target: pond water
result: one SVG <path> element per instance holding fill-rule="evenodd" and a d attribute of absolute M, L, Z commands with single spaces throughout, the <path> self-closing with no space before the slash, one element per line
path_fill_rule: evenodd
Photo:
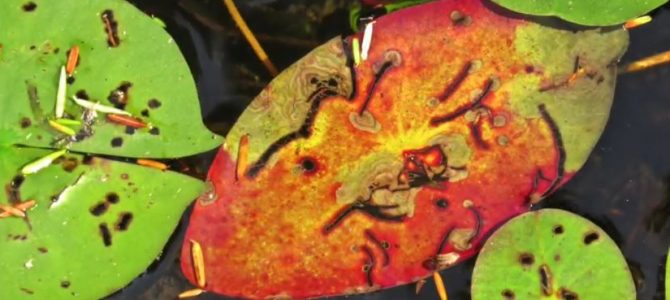
<path fill-rule="evenodd" d="M 665 261 L 670 240 L 670 64 L 637 73 L 620 75 L 610 119 L 603 135 L 583 169 L 567 185 L 537 206 L 567 209 L 586 217 L 601 226 L 621 248 L 633 273 L 638 292 L 638 299 L 663 299 Z M 163 20 L 185 56 L 196 78 L 205 123 L 214 132 L 224 134 L 249 102 L 271 79 L 239 34 L 219 0 L 133 0 L 140 9 Z M 240 2 L 240 10 L 277 66 L 282 69 L 301 57 L 317 45 L 336 35 L 349 34 L 347 0 L 248 0 Z M 180 273 L 178 255 L 187 221 L 188 212 L 161 257 L 140 277 L 124 289 L 112 295 L 107 299 L 174 299 L 182 291 L 192 288 Z M 631 45 L 621 64 L 670 49 L 670 4 L 653 13 L 654 22 L 631 31 Z M 464 263 L 442 272 L 450 299 L 469 299 L 470 278 L 475 261 L 475 256 Z M 366 295 L 346 297 L 353 300 L 374 299 L 439 299 L 430 280 L 419 295 L 415 295 L 413 285 L 403 286 Z M 196 176 L 202 177 L 214 155 L 213 151 L 185 160 L 198 166 Z M 211 294 L 204 294 L 195 299 L 228 299 Z"/>

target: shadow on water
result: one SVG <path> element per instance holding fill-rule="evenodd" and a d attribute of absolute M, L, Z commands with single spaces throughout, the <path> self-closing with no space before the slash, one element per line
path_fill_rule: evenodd
<path fill-rule="evenodd" d="M 610 120 L 603 135 L 586 165 L 568 184 L 538 206 L 566 209 L 587 217 L 603 228 L 621 248 L 632 270 L 638 290 L 638 299 L 663 299 L 665 260 L 670 240 L 670 66 L 664 66 L 637 73 L 620 76 Z M 214 132 L 224 135 L 248 103 L 269 81 L 270 77 L 238 32 L 219 0 L 167 0 L 163 1 L 133 0 L 134 4 L 147 13 L 162 19 L 184 54 L 196 79 L 205 123 Z M 349 34 L 347 0 L 249 0 L 239 1 L 240 9 L 279 68 L 284 68 L 319 44 L 338 34 Z M 159 259 L 140 277 L 124 289 L 110 296 L 109 300 L 132 299 L 175 299 L 177 294 L 191 287 L 181 274 L 178 261 L 179 250 L 190 211 L 188 211 Z M 622 62 L 627 62 L 670 49 L 670 5 L 654 13 L 654 22 L 631 31 L 631 47 Z M 475 257 L 460 265 L 442 272 L 451 299 L 469 299 L 470 279 Z M 429 280 L 420 296 L 414 295 L 414 285 L 403 286 L 366 295 L 347 297 L 347 299 L 438 299 L 434 287 Z M 200 167 L 198 175 L 202 177 L 215 151 L 187 159 Z M 228 299 L 220 296 L 204 294 L 196 299 Z"/>

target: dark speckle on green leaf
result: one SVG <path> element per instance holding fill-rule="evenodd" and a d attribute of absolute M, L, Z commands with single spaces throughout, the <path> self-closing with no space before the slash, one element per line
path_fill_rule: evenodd
<path fill-rule="evenodd" d="M 30 12 L 34 11 L 37 7 L 37 6 L 38 5 L 31 1 L 32 2 L 28 2 L 23 5 L 22 8 L 25 12 Z"/>
<path fill-rule="evenodd" d="M 123 144 L 123 139 L 120 137 L 116 137 L 111 140 L 111 146 L 114 147 L 121 147 Z"/>

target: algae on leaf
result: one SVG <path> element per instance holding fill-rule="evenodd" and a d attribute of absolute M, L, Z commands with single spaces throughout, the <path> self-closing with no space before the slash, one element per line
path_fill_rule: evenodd
<path fill-rule="evenodd" d="M 636 298 L 632 277 L 625 260 L 617 246 L 605 232 L 590 221 L 570 212 L 554 209 L 544 209 L 539 211 L 526 213 L 509 221 L 494 233 L 488 240 L 480 253 L 475 266 L 472 283 L 472 296 L 474 300 L 503 299 L 608 299 L 631 300 Z"/>
<path fill-rule="evenodd" d="M 54 118 L 60 68 L 66 64 L 70 48 L 78 45 L 80 56 L 79 63 L 67 86 L 65 115 L 79 120 L 84 110 L 69 99 L 75 96 L 105 105 L 123 109 L 149 126 L 142 129 L 134 129 L 109 121 L 102 114 L 92 128 L 92 136 L 78 134 L 69 145 L 72 151 L 130 157 L 172 158 L 195 154 L 214 148 L 221 143 L 221 139 L 207 130 L 202 123 L 196 88 L 189 69 L 176 44 L 160 25 L 125 1 L 36 1 L 9 0 L 1 2 L 0 35 L 0 111 L 1 129 L 17 132 L 21 136 L 13 143 L 37 147 L 63 146 L 68 143 L 59 132 L 49 127 L 46 120 Z"/>

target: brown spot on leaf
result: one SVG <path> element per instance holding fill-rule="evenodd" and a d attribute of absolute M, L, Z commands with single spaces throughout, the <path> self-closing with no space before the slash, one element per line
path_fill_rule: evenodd
<path fill-rule="evenodd" d="M 66 289 L 70 287 L 71 283 L 70 282 L 66 280 L 62 280 L 60 283 L 60 285 L 61 287 Z"/>
<path fill-rule="evenodd" d="M 438 198 L 435 202 L 436 206 L 442 209 L 444 209 L 448 208 L 449 204 L 446 198 Z"/>
<path fill-rule="evenodd" d="M 75 93 L 75 95 L 76 97 L 83 100 L 89 100 L 90 98 L 85 90 L 80 90 Z"/>
<path fill-rule="evenodd" d="M 553 233 L 556 234 L 562 234 L 564 231 L 564 229 L 562 225 L 555 225 L 553 228 Z"/>
<path fill-rule="evenodd" d="M 132 86 L 132 83 L 125 81 L 119 85 L 116 89 L 112 90 L 108 96 L 108 100 L 117 108 L 124 109 L 128 102 L 129 98 L 129 91 Z"/>
<path fill-rule="evenodd" d="M 149 134 L 155 135 L 159 135 L 160 133 L 160 129 L 158 127 L 155 127 L 151 128 L 149 132 L 151 133 Z"/>
<path fill-rule="evenodd" d="M 150 115 L 149 111 L 148 109 L 144 109 L 141 111 L 141 115 L 145 117 L 149 117 Z"/>
<path fill-rule="evenodd" d="M 112 147 L 121 147 L 123 144 L 123 138 L 119 137 L 116 137 L 112 139 L 110 143 Z"/>
<path fill-rule="evenodd" d="M 130 126 L 126 126 L 125 131 L 125 133 L 129 135 L 133 135 L 136 131 L 136 128 Z"/>
<path fill-rule="evenodd" d="M 23 288 L 20 288 L 21 291 L 25 293 L 31 295 L 35 293 L 31 290 L 26 288 L 21 287 Z"/>
<path fill-rule="evenodd" d="M 26 12 L 32 12 L 37 8 L 37 4 L 31 1 L 26 3 L 22 6 L 22 9 Z"/>
<path fill-rule="evenodd" d="M 589 232 L 591 233 L 587 233 L 584 237 L 584 244 L 588 245 L 595 241 L 599 239 L 599 234 L 596 232 Z"/>
<path fill-rule="evenodd" d="M 159 100 L 154 98 L 155 99 L 150 99 L 148 102 L 148 107 L 152 109 L 156 109 L 160 107 L 162 104 Z"/>
<path fill-rule="evenodd" d="M 102 12 L 101 16 L 104 26 L 105 33 L 107 34 L 107 40 L 108 46 L 113 47 L 118 47 L 120 43 L 120 40 L 118 36 L 118 24 L 114 17 L 113 10 L 106 10 Z"/>
<path fill-rule="evenodd" d="M 32 125 L 30 118 L 25 117 L 20 120 L 20 124 L 21 128 L 26 128 Z"/>
<path fill-rule="evenodd" d="M 562 287 L 562 288 L 559 289 L 558 293 L 561 300 L 577 300 L 579 299 L 578 295 L 574 292 Z"/>
<path fill-rule="evenodd" d="M 47 253 L 48 253 L 48 249 L 45 247 L 39 247 L 38 250 L 39 252 L 44 254 Z"/>
<path fill-rule="evenodd" d="M 506 289 L 502 291 L 501 294 L 502 295 L 504 300 L 513 300 L 515 299 L 515 295 L 511 290 L 507 289 Z"/>
<path fill-rule="evenodd" d="M 546 296 L 550 296 L 552 293 L 552 280 L 551 275 L 552 277 L 550 270 L 548 266 L 544 264 L 540 266 L 539 270 L 541 289 L 542 293 Z"/>
<path fill-rule="evenodd" d="M 120 200 L 120 199 L 117 193 L 111 192 L 106 195 L 106 201 L 111 204 L 117 204 Z"/>
<path fill-rule="evenodd" d="M 100 202 L 90 208 L 89 211 L 93 216 L 100 216 L 106 212 L 109 206 L 108 203 L 104 202 Z"/>
<path fill-rule="evenodd" d="M 521 264 L 525 267 L 527 267 L 531 266 L 534 262 L 534 258 L 533 254 L 529 253 L 523 253 L 521 254 L 520 254 L 518 259 Z"/>
<path fill-rule="evenodd" d="M 71 157 L 63 160 L 61 163 L 63 170 L 67 172 L 71 172 L 75 169 L 76 169 L 78 165 L 78 161 L 76 158 L 72 157 Z"/>
<path fill-rule="evenodd" d="M 119 218 L 115 225 L 115 229 L 118 231 L 123 231 L 127 230 L 129 226 L 133 219 L 133 217 L 132 213 L 128 212 L 124 212 L 119 215 Z"/>
<path fill-rule="evenodd" d="M 103 244 L 107 247 L 111 246 L 112 242 L 112 238 L 111 233 L 106 223 L 103 223 L 99 224 L 99 229 L 101 237 L 103 241 Z"/>

